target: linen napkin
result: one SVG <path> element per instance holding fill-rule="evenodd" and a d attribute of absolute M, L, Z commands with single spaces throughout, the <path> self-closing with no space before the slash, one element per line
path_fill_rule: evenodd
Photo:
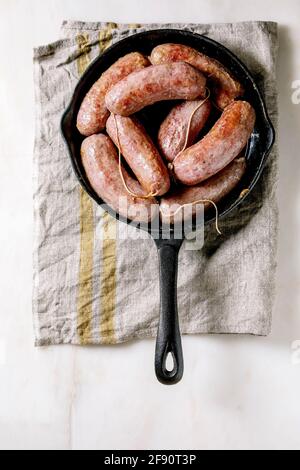
<path fill-rule="evenodd" d="M 92 23 L 65 21 L 62 26 L 62 40 L 34 49 L 34 69 L 36 100 L 36 136 L 34 154 L 34 208 L 35 230 L 33 307 L 35 342 L 37 346 L 56 344 L 114 344 L 138 338 L 153 337 L 156 333 L 159 311 L 158 259 L 154 242 L 136 229 L 117 222 L 94 203 L 80 187 L 71 167 L 69 156 L 60 132 L 60 121 L 80 77 L 93 59 L 118 40 L 140 31 L 162 28 L 180 28 L 206 35 L 222 43 L 240 57 L 258 79 L 266 100 L 268 111 L 275 128 L 277 123 L 276 63 L 277 49 L 277 24 L 272 22 L 250 22 L 230 24 L 136 24 Z M 218 236 L 213 226 L 206 228 L 204 248 L 193 252 L 182 247 L 179 258 L 178 299 L 181 328 L 183 334 L 212 333 L 231 333 L 266 335 L 270 333 L 275 279 L 278 212 L 276 198 L 277 163 L 277 148 L 275 144 L 262 177 L 254 190 L 239 209 L 221 221 L 222 238 Z M 121 235 L 117 240 L 110 236 L 117 228 Z"/>

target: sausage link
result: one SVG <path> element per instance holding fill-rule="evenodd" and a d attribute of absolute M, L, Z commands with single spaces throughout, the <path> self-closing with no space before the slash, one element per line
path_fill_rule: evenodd
<path fill-rule="evenodd" d="M 190 64 L 209 77 L 214 86 L 213 95 L 217 106 L 223 109 L 238 97 L 243 95 L 244 91 L 243 87 L 220 62 L 201 53 L 191 47 L 179 44 L 162 44 L 153 49 L 150 58 L 151 63 L 155 65 L 180 61 L 184 61 Z"/>
<path fill-rule="evenodd" d="M 237 158 L 220 172 L 206 181 L 196 186 L 190 187 L 184 187 L 161 199 L 160 208 L 162 223 L 176 223 L 190 217 L 191 211 L 184 212 L 183 210 L 179 210 L 180 207 L 195 203 L 201 200 L 211 200 L 216 204 L 234 189 L 244 175 L 246 168 L 246 163 L 245 158 Z M 192 208 L 192 215 L 196 215 L 201 209 L 197 208 L 196 203 Z M 211 207 L 211 205 L 208 201 L 203 204 L 205 210 Z"/>
<path fill-rule="evenodd" d="M 134 72 L 112 87 L 106 96 L 106 106 L 112 113 L 124 116 L 128 116 L 135 113 L 145 107 L 159 101 L 183 99 L 188 100 L 193 100 L 199 97 L 204 97 L 206 92 L 206 79 L 198 70 L 183 62 L 173 63 L 147 67 L 146 69 Z"/>
<path fill-rule="evenodd" d="M 183 150 L 188 129 L 188 124 L 194 110 L 202 103 L 202 105 L 194 114 L 191 121 L 187 143 L 187 147 L 189 147 L 195 142 L 198 135 L 203 128 L 208 118 L 211 111 L 211 102 L 208 100 L 203 103 L 203 100 L 196 101 L 187 101 L 177 105 L 172 109 L 163 122 L 160 127 L 158 135 L 158 144 L 162 155 L 171 163 L 181 150 Z"/>
<path fill-rule="evenodd" d="M 134 118 L 128 117 L 124 117 L 117 115 L 111 115 L 108 120 L 106 128 L 109 135 L 117 147 L 120 141 L 121 152 L 140 183 L 149 193 L 160 195 L 166 194 L 170 187 L 170 180 L 168 171 L 161 157 L 152 141 L 141 124 Z"/>
<path fill-rule="evenodd" d="M 217 173 L 230 163 L 233 159 L 237 157 L 246 145 L 249 138 L 253 130 L 255 122 L 255 112 L 252 106 L 246 101 L 236 101 L 227 107 L 220 118 L 206 136 L 198 142 L 181 153 L 174 162 L 174 174 L 179 181 L 187 185 L 195 185 L 207 179 Z"/>
<path fill-rule="evenodd" d="M 102 134 L 99 134 L 88 137 L 83 141 L 81 149 L 82 162 L 88 179 L 95 192 L 117 213 L 136 222 L 148 222 L 157 216 L 159 207 L 155 198 L 143 199 L 135 198 L 128 193 L 123 184 L 119 171 L 119 164 L 117 152 L 110 138 Z M 145 195 L 145 191 L 136 180 L 133 179 L 123 167 L 123 175 L 128 187 L 134 194 Z"/>
<path fill-rule="evenodd" d="M 118 60 L 107 70 L 100 77 L 91 88 L 85 97 L 81 105 L 77 118 L 77 128 L 82 135 L 88 136 L 99 132 L 105 128 L 106 122 L 109 116 L 109 112 L 105 105 L 105 96 L 111 87 L 134 71 L 143 69 L 149 65 L 148 59 L 138 52 L 134 52 L 126 55 Z"/>

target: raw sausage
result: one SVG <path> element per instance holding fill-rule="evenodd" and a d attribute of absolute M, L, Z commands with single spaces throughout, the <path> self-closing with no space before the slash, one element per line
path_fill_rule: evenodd
<path fill-rule="evenodd" d="M 102 134 L 87 137 L 82 143 L 81 152 L 82 160 L 85 171 L 91 185 L 98 195 L 116 212 L 121 215 L 137 222 L 147 222 L 153 219 L 158 213 L 158 206 L 157 201 L 153 198 L 146 199 L 133 197 L 126 191 L 119 172 L 119 164 L 117 152 L 110 138 Z M 145 196 L 145 191 L 136 180 L 133 179 L 123 167 L 123 175 L 129 189 L 135 194 Z"/>
<path fill-rule="evenodd" d="M 238 97 L 243 95 L 244 91 L 243 87 L 220 62 L 201 53 L 191 47 L 179 44 L 162 44 L 153 49 L 150 58 L 151 63 L 155 65 L 166 63 L 181 61 L 184 61 L 190 64 L 209 77 L 213 84 L 213 95 L 217 106 L 223 109 Z"/>
<path fill-rule="evenodd" d="M 172 109 L 163 122 L 160 127 L 158 135 L 158 144 L 162 155 L 171 163 L 181 150 L 183 150 L 186 139 L 188 124 L 194 110 L 202 103 L 202 105 L 194 114 L 192 118 L 188 136 L 187 147 L 191 146 L 195 142 L 198 135 L 203 128 L 208 118 L 211 111 L 211 105 L 210 101 L 197 100 L 195 101 L 187 101 L 177 105 Z"/>
<path fill-rule="evenodd" d="M 252 106 L 246 101 L 236 101 L 227 107 L 220 118 L 204 138 L 181 153 L 174 161 L 174 173 L 176 178 L 181 182 L 187 185 L 195 185 L 207 179 L 217 173 L 230 163 L 233 159 L 237 157 L 245 146 L 254 128 L 255 120 L 255 112 Z"/>
<path fill-rule="evenodd" d="M 88 136 L 99 132 L 105 128 L 106 122 L 109 116 L 109 112 L 105 105 L 105 96 L 109 89 L 119 81 L 134 71 L 142 69 L 149 65 L 148 59 L 138 52 L 135 52 L 128 54 L 118 60 L 106 71 L 105 71 L 88 92 L 83 101 L 80 108 L 77 119 L 77 128 L 82 135 Z"/>
<path fill-rule="evenodd" d="M 141 124 L 135 118 L 112 115 L 108 119 L 106 128 L 109 135 L 117 147 L 120 145 L 121 152 L 138 180 L 142 186 L 149 194 L 162 195 L 166 193 L 170 187 L 170 180 L 168 171 L 157 149 Z"/>
<path fill-rule="evenodd" d="M 206 79 L 200 72 L 188 64 L 181 62 L 166 64 L 147 67 L 148 68 L 133 73 L 112 87 L 106 96 L 106 106 L 112 113 L 124 116 L 128 116 L 138 111 L 147 106 L 159 101 L 180 99 L 193 100 L 199 97 L 204 97 L 206 92 Z"/>
<path fill-rule="evenodd" d="M 161 218 L 164 223 L 173 223 L 179 222 L 190 216 L 191 211 L 188 211 L 186 217 L 182 207 L 201 200 L 210 200 L 217 203 L 233 190 L 236 185 L 238 184 L 245 172 L 246 168 L 246 163 L 245 158 L 237 158 L 219 173 L 206 181 L 196 186 L 190 187 L 183 187 L 178 189 L 168 196 L 161 199 L 160 208 Z M 197 210 L 197 203 L 192 208 L 192 214 L 195 215 L 203 208 Z M 205 210 L 213 206 L 208 202 L 203 203 L 204 209 Z M 199 201 L 199 207 L 201 204 Z"/>
<path fill-rule="evenodd" d="M 83 141 L 81 149 L 82 162 L 88 179 L 91 185 L 98 195 L 117 213 L 121 215 L 137 222 L 148 222 L 157 216 L 159 207 L 155 198 L 143 199 L 136 198 L 127 193 L 120 176 L 118 157 L 116 150 L 110 138 L 102 134 L 99 134 L 88 137 Z M 127 186 L 134 194 L 145 195 L 145 192 L 138 182 L 131 177 L 123 167 L 123 173 Z"/>

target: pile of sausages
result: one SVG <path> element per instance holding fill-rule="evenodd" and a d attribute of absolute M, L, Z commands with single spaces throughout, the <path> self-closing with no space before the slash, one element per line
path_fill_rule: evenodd
<path fill-rule="evenodd" d="M 164 223 L 173 223 L 182 218 L 178 208 L 203 200 L 217 203 L 235 187 L 243 176 L 246 166 L 242 153 L 253 130 L 255 122 L 255 111 L 248 102 L 236 99 L 243 95 L 243 87 L 221 63 L 187 46 L 179 44 L 163 44 L 154 48 L 149 59 L 136 51 L 121 58 L 103 73 L 84 98 L 77 117 L 77 126 L 80 133 L 85 136 L 81 149 L 82 162 L 91 186 L 104 201 L 119 214 L 136 221 L 148 222 L 159 214 Z M 135 115 L 146 106 L 166 100 L 178 100 L 160 126 L 155 144 Z M 205 136 L 196 141 L 211 114 L 212 102 L 223 112 Z M 126 161 L 131 171 L 120 165 L 118 150 Z M 211 99 L 206 98 L 209 86 Z"/>

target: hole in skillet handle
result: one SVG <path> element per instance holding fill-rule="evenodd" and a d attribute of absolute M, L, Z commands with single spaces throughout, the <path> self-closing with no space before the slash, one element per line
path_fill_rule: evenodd
<path fill-rule="evenodd" d="M 172 344 L 167 344 L 165 351 L 161 354 L 160 348 L 159 341 L 157 341 L 156 350 L 156 360 L 162 357 L 162 362 L 158 360 L 155 364 L 155 369 L 157 378 L 159 382 L 165 385 L 174 385 L 178 383 L 182 379 L 183 373 L 183 357 L 181 353 L 180 358 L 176 352 L 172 350 Z M 171 367 L 168 367 L 170 363 Z"/>
<path fill-rule="evenodd" d="M 170 351 L 167 355 L 166 360 L 166 368 L 167 372 L 172 373 L 174 371 L 175 367 L 175 363 L 174 354 L 171 352 Z"/>

